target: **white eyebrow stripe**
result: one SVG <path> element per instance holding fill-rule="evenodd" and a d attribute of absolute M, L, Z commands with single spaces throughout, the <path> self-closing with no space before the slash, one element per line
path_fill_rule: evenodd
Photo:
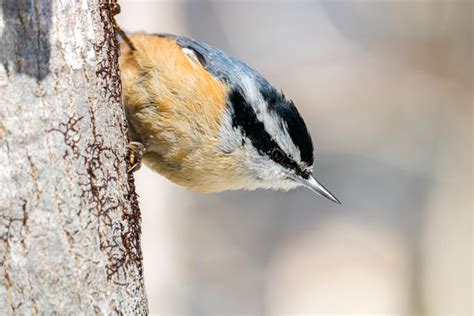
<path fill-rule="evenodd" d="M 301 155 L 300 151 L 293 142 L 288 132 L 288 127 L 285 121 L 284 121 L 274 112 L 268 110 L 268 105 L 252 79 L 246 75 L 242 75 L 241 78 L 241 84 L 243 91 L 247 98 L 251 103 L 256 113 L 257 119 L 262 122 L 266 131 L 285 153 L 289 154 L 291 153 L 292 158 L 297 161 L 301 161 Z"/>

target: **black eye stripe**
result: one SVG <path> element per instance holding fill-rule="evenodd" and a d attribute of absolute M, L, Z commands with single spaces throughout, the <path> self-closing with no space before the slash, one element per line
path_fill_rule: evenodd
<path fill-rule="evenodd" d="M 263 123 L 259 121 L 254 110 L 247 102 L 240 91 L 236 90 L 232 90 L 229 95 L 229 100 L 233 110 L 232 115 L 232 122 L 233 128 L 241 128 L 242 132 L 250 141 L 255 148 L 262 154 L 266 155 L 276 162 L 287 168 L 299 170 L 298 165 L 293 160 L 289 158 L 279 146 L 267 132 Z M 279 154 L 275 155 L 273 154 L 277 151 Z"/>
<path fill-rule="evenodd" d="M 284 96 L 272 88 L 263 88 L 259 90 L 263 97 L 267 102 L 269 110 L 275 112 L 283 121 L 287 127 L 288 133 L 293 142 L 300 151 L 302 161 L 306 162 L 307 165 L 312 165 L 314 160 L 313 151 L 314 151 L 312 141 L 303 119 L 300 115 L 292 101 L 287 101 Z"/>
<path fill-rule="evenodd" d="M 278 148 L 274 148 L 272 152 L 272 159 L 278 162 L 282 161 L 285 157 L 284 153 Z"/>
<path fill-rule="evenodd" d="M 261 121 L 259 121 L 254 110 L 246 101 L 240 91 L 236 90 L 232 90 L 229 95 L 229 100 L 233 110 L 232 115 L 232 124 L 234 128 L 240 127 L 243 133 L 251 142 L 254 147 L 261 153 L 270 156 L 274 148 L 278 148 L 278 145 L 265 130 L 264 125 Z"/>
<path fill-rule="evenodd" d="M 232 127 L 236 128 L 240 127 L 244 135 L 249 139 L 252 144 L 260 153 L 268 156 L 277 162 L 272 155 L 274 149 L 277 149 L 284 155 L 283 151 L 267 132 L 262 122 L 258 120 L 254 110 L 247 102 L 240 91 L 236 90 L 232 90 L 229 95 L 229 100 L 233 110 L 232 113 Z"/>

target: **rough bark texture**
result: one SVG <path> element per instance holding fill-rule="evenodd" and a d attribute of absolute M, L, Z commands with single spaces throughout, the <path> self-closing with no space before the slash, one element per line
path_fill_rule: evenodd
<path fill-rule="evenodd" d="M 127 173 L 126 153 L 127 127 L 120 100 L 121 86 L 117 60 L 118 56 L 109 7 L 96 1 L 1 0 L 0 22 L 1 45 L 0 52 L 0 315 L 21 314 L 48 314 L 55 312 L 62 314 L 147 314 L 147 307 L 142 270 L 142 259 L 140 247 L 140 217 L 132 178 Z"/>

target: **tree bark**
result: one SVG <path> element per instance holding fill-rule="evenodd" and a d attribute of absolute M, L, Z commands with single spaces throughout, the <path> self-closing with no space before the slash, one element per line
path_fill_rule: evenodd
<path fill-rule="evenodd" d="M 127 126 L 121 102 L 121 86 L 118 65 L 118 48 L 111 22 L 112 14 L 108 5 L 93 1 L 1 0 L 0 22 L 1 45 L 0 52 L 0 315 L 21 314 L 48 314 L 55 312 L 62 314 L 147 314 L 147 302 L 144 287 L 140 241 L 140 216 L 132 176 L 127 173 L 126 145 L 127 141 Z"/>

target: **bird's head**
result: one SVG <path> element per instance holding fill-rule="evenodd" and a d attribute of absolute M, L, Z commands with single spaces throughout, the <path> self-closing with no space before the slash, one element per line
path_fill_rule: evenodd
<path fill-rule="evenodd" d="M 245 183 L 245 189 L 268 188 L 266 189 L 288 190 L 302 186 L 332 201 L 340 204 L 340 201 L 315 179 L 312 173 L 314 160 L 312 140 L 304 121 L 292 101 L 286 99 L 284 95 L 255 73 L 250 73 L 242 75 L 238 83 L 230 89 L 228 99 L 228 106 L 222 125 L 221 136 L 222 150 L 231 153 L 238 152 L 242 160 L 240 164 L 246 167 L 248 179 Z"/>

